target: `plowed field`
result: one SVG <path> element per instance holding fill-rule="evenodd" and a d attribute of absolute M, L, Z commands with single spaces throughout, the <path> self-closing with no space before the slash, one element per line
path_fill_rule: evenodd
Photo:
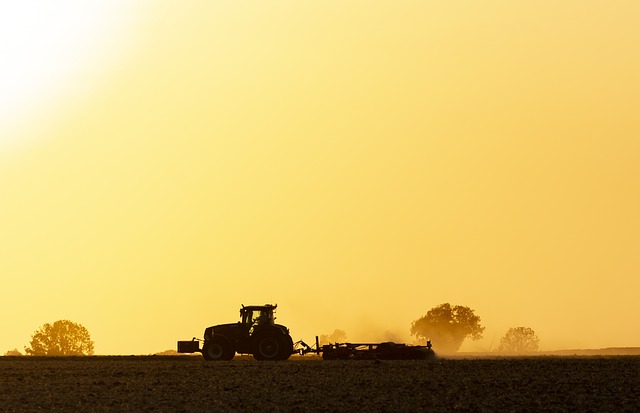
<path fill-rule="evenodd" d="M 432 361 L 324 361 L 316 359 L 291 360 L 284 362 L 260 362 L 243 359 L 226 362 L 205 362 L 199 357 L 102 357 L 66 358 L 0 357 L 0 412 L 51 411 L 322 411 L 550 411 L 640 412 L 640 357 L 541 357 L 519 358 L 439 359 Z"/>

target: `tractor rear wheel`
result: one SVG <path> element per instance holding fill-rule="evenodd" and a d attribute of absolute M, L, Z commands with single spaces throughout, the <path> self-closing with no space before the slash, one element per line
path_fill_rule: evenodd
<path fill-rule="evenodd" d="M 282 360 L 283 355 L 287 346 L 287 342 L 285 336 L 281 335 L 273 335 L 262 335 L 256 339 L 253 355 L 256 360 L 262 360 L 271 361 Z"/>
<path fill-rule="evenodd" d="M 287 360 L 293 354 L 293 350 L 294 346 L 293 341 L 290 335 L 286 334 L 284 341 L 283 339 L 284 344 L 281 348 L 278 358 L 280 360 Z"/>
<path fill-rule="evenodd" d="M 202 353 L 205 359 L 209 361 L 217 361 L 230 360 L 234 358 L 235 352 L 228 341 L 221 337 L 213 337 L 213 339 L 204 343 Z"/>

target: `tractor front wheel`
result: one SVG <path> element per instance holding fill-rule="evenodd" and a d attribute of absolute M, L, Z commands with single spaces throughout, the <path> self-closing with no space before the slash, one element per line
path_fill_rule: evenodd
<path fill-rule="evenodd" d="M 221 337 L 214 337 L 209 341 L 205 342 L 203 348 L 202 353 L 205 359 L 209 361 L 217 361 L 230 360 L 235 356 L 235 352 L 228 341 Z"/>

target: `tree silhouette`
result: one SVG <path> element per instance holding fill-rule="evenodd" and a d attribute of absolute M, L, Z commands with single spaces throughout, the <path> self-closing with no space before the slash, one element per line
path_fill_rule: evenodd
<path fill-rule="evenodd" d="M 448 303 L 444 303 L 428 311 L 427 314 L 417 320 L 413 321 L 410 330 L 411 334 L 422 340 L 430 339 L 436 351 L 444 353 L 452 353 L 458 351 L 463 342 L 467 338 L 474 340 L 478 340 L 482 338 L 482 334 L 485 328 L 480 325 L 480 317 L 475 315 L 474 311 L 468 307 L 457 305 L 453 307 Z"/>
<path fill-rule="evenodd" d="M 46 323 L 38 330 L 33 335 L 30 343 L 30 347 L 25 347 L 26 354 L 34 356 L 75 356 L 92 355 L 94 350 L 94 344 L 91 340 L 88 330 L 81 325 L 72 322 L 68 320 L 58 320 L 52 324 Z"/>
<path fill-rule="evenodd" d="M 539 343 L 539 339 L 535 333 L 534 330 L 528 327 L 517 327 L 513 328 L 510 328 L 500 342 L 500 344 L 496 350 L 497 352 L 508 353 L 512 353 L 516 354 L 534 352 L 538 350 Z"/>
<path fill-rule="evenodd" d="M 16 347 L 15 349 L 7 351 L 4 355 L 5 356 L 22 356 L 22 354 Z"/>
<path fill-rule="evenodd" d="M 324 334 L 319 336 L 319 345 L 334 343 L 342 343 L 346 342 L 347 338 L 346 332 L 344 330 L 336 329 L 330 334 Z"/>

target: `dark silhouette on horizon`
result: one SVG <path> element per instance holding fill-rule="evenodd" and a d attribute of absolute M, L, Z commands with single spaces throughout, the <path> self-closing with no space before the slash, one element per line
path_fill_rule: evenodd
<path fill-rule="evenodd" d="M 94 349 L 94 344 L 87 329 L 82 325 L 66 320 L 58 320 L 52 324 L 46 323 L 33 334 L 29 347 L 25 347 L 25 351 L 27 355 L 36 356 L 84 356 L 93 355 Z"/>
<path fill-rule="evenodd" d="M 417 320 L 413 321 L 410 330 L 411 334 L 422 340 L 431 340 L 434 344 L 439 352 L 446 353 L 452 353 L 457 352 L 466 338 L 470 338 L 475 341 L 481 339 L 485 327 L 480 325 L 480 317 L 475 315 L 474 311 L 468 307 L 457 305 L 453 307 L 448 303 L 444 303 L 428 311 L 427 314 Z"/>

